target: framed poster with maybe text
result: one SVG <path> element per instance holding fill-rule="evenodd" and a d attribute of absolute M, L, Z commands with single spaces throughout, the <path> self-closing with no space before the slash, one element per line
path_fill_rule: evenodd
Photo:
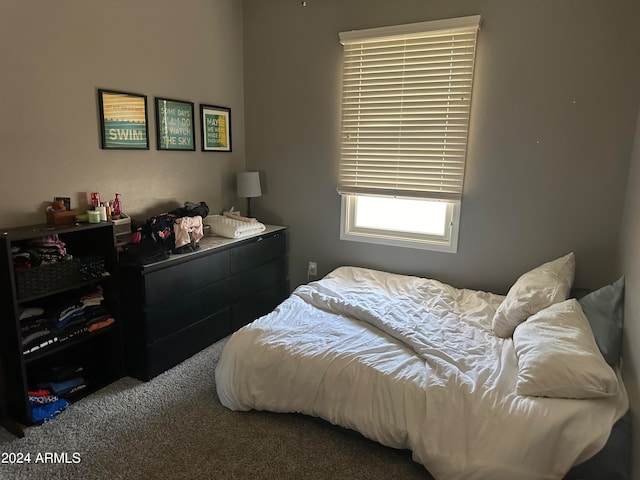
<path fill-rule="evenodd" d="M 155 97 L 157 145 L 157 150 L 195 150 L 194 115 L 194 103 L 185 101 L 175 100 Z"/>
<path fill-rule="evenodd" d="M 101 149 L 149 149 L 147 107 L 147 97 L 144 95 L 98 89 L 101 132 Z"/>
<path fill-rule="evenodd" d="M 231 145 L 231 108 L 200 104 L 202 143 L 202 151 L 218 151 L 229 152 L 232 150 Z"/>

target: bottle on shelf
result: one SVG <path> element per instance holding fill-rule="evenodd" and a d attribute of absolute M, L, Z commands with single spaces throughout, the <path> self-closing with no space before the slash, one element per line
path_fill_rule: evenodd
<path fill-rule="evenodd" d="M 107 218 L 106 207 L 104 203 L 101 203 L 100 206 L 94 208 L 99 212 L 100 221 L 107 221 Z"/>
<path fill-rule="evenodd" d="M 115 198 L 113 202 L 113 215 L 118 219 L 121 213 L 121 205 L 119 197 L 122 194 L 116 193 Z"/>
<path fill-rule="evenodd" d="M 96 209 L 100 204 L 100 196 L 98 192 L 92 192 L 91 195 L 91 202 L 93 209 Z"/>

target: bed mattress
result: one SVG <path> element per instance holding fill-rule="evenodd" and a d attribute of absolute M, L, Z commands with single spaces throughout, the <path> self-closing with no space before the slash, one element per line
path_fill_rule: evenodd
<path fill-rule="evenodd" d="M 356 431 L 387 446 L 411 450 L 414 460 L 424 465 L 437 480 L 537 480 L 562 478 L 573 465 L 587 459 L 603 447 L 616 420 L 626 412 L 629 402 L 618 372 L 619 392 L 607 398 L 579 400 L 522 396 L 515 393 L 518 365 L 512 339 L 497 338 L 491 331 L 491 319 L 504 297 L 486 292 L 461 289 L 433 280 L 352 267 L 341 267 L 321 280 L 300 286 L 274 311 L 239 330 L 228 340 L 215 372 L 218 397 L 224 406 L 234 410 L 260 410 L 304 413 Z"/>

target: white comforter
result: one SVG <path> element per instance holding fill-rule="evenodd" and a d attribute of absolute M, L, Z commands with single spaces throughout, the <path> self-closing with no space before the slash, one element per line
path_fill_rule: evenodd
<path fill-rule="evenodd" d="M 321 280 L 300 287 L 273 312 L 240 329 L 228 340 L 215 373 L 219 399 L 230 409 L 304 413 L 356 431 L 387 446 L 406 449 L 438 480 L 537 480 L 562 478 L 571 466 L 595 454 L 606 442 L 612 425 L 629 408 L 622 380 L 617 396 L 595 400 L 575 400 L 517 396 L 515 388 L 518 367 L 512 340 L 498 338 L 491 333 L 491 318 L 504 297 L 486 292 L 456 289 L 438 281 L 343 266 Z"/>

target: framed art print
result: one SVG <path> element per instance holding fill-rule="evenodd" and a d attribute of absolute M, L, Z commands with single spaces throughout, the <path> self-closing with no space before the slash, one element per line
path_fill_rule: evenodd
<path fill-rule="evenodd" d="M 157 145 L 157 150 L 195 150 L 194 115 L 194 104 L 191 102 L 155 97 Z"/>
<path fill-rule="evenodd" d="M 231 108 L 200 104 L 201 122 L 202 151 L 216 151 L 229 152 L 232 150 L 231 145 Z"/>
<path fill-rule="evenodd" d="M 147 110 L 147 97 L 144 95 L 98 89 L 101 131 L 101 148 L 106 149 L 149 149 Z"/>

